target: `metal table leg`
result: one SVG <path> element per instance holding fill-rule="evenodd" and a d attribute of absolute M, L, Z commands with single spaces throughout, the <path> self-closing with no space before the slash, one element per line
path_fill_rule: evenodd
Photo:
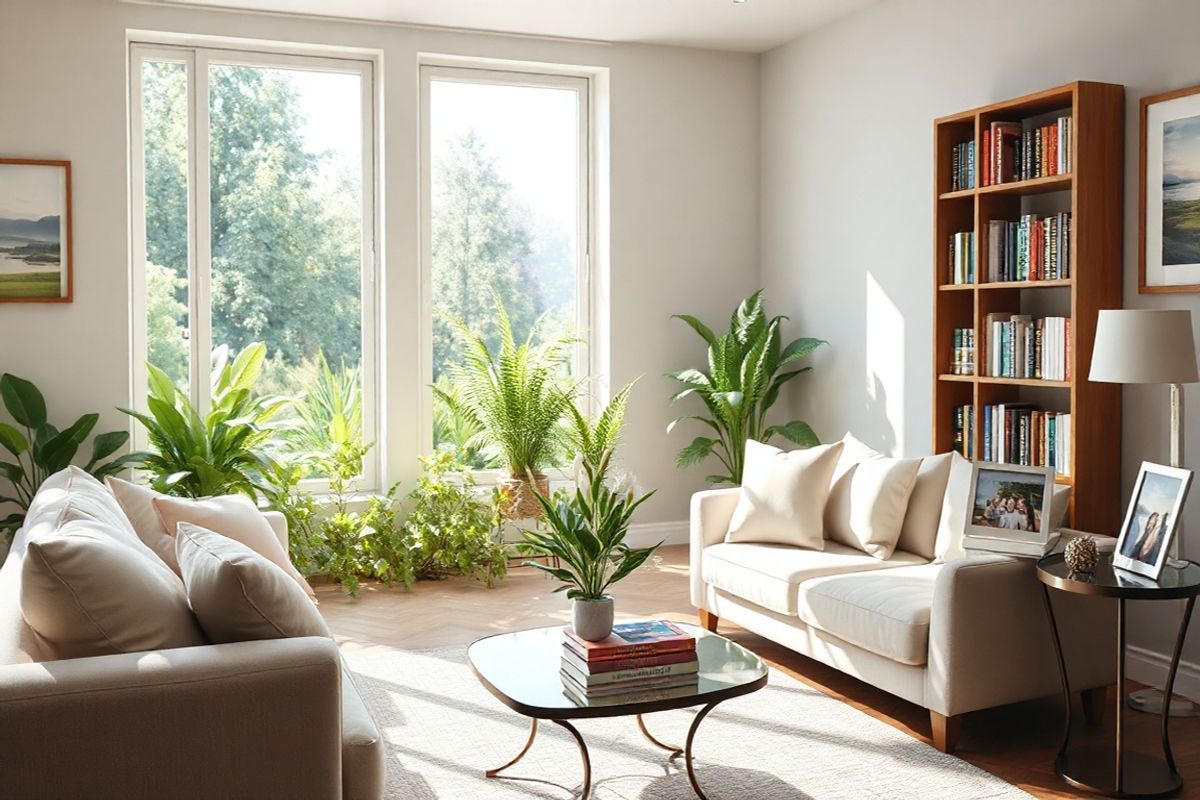
<path fill-rule="evenodd" d="M 530 750 L 536 738 L 538 730 L 538 720 L 535 718 L 531 718 L 531 725 L 528 739 L 522 750 L 510 761 L 499 767 L 485 771 L 485 777 L 490 778 L 497 777 L 500 773 L 519 762 Z"/>
<path fill-rule="evenodd" d="M 575 739 L 581 754 L 583 766 L 583 782 L 579 800 L 589 800 L 591 793 L 591 769 L 589 753 L 585 742 L 578 730 L 567 721 L 554 719 L 553 722 L 568 731 Z"/>

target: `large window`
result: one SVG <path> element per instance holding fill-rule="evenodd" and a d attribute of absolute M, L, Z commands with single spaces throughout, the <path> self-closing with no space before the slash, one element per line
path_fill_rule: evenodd
<path fill-rule="evenodd" d="M 423 267 L 427 318 L 426 376 L 444 390 L 453 394 L 452 367 L 460 358 L 460 345 L 451 320 L 459 320 L 486 337 L 494 352 L 498 338 L 495 299 L 502 301 L 518 342 L 524 339 L 537 323 L 543 340 L 569 333 L 579 338 L 571 370 L 575 377 L 588 375 L 591 299 L 588 265 L 590 246 L 589 94 L 587 78 L 426 65 L 422 70 Z M 499 466 L 493 456 L 470 445 L 472 430 L 440 402 L 428 397 L 428 416 L 432 447 L 454 451 L 462 464 L 479 469 Z"/>
<path fill-rule="evenodd" d="M 356 404 L 351 418 L 367 444 L 375 442 L 376 420 L 374 189 L 371 66 L 370 62 L 191 48 L 134 46 L 131 59 L 133 172 L 135 365 L 147 361 L 166 372 L 203 412 L 209 402 L 211 365 L 257 341 L 266 344 L 267 360 L 258 391 L 297 398 L 294 430 L 303 429 L 307 416 L 334 402 Z M 375 483 L 374 458 L 364 465 L 364 483 Z M 135 375 L 135 399 L 145 385 L 144 371 Z M 339 389 L 345 397 L 327 397 Z M 297 440 L 297 449 L 313 444 Z"/>

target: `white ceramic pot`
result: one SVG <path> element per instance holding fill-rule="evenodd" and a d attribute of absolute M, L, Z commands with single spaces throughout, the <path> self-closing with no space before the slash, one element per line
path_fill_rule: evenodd
<path fill-rule="evenodd" d="M 598 599 L 573 599 L 572 616 L 572 627 L 575 634 L 586 641 L 601 641 L 605 639 L 611 634 L 614 620 L 614 609 L 613 598 L 608 596 Z"/>

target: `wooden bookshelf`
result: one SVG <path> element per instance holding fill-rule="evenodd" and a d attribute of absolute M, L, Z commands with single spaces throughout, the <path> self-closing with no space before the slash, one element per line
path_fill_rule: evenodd
<path fill-rule="evenodd" d="M 1070 524 L 1083 529 L 1115 534 L 1121 520 L 1121 386 L 1087 381 L 1098 311 L 1122 306 L 1122 207 L 1124 139 L 1124 87 L 1112 84 L 1077 82 L 940 118 L 934 122 L 934 311 L 933 452 L 954 450 L 956 407 L 973 406 L 973 454 L 983 454 L 983 406 L 1027 401 L 1045 409 L 1071 413 L 1071 458 L 1067 475 L 1059 475 L 1059 482 L 1073 485 Z M 1031 313 L 1037 316 L 1066 316 L 1072 318 L 1069 382 L 986 376 L 986 315 L 997 312 Z M 986 254 L 989 221 L 1002 219 L 1014 221 L 1023 213 L 1052 213 L 1071 212 L 1069 278 L 1039 281 L 988 282 Z M 1072 120 L 1070 173 L 982 186 L 982 133 L 995 121 L 1021 121 L 1068 113 Z M 955 232 L 974 231 L 975 284 L 955 285 L 951 281 L 950 242 Z M 951 190 L 954 146 L 967 141 L 976 142 L 975 188 Z M 975 375 L 951 374 L 955 328 L 975 330 Z"/>

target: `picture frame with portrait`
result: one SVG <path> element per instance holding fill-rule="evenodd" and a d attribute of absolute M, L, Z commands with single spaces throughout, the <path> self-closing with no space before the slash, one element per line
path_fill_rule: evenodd
<path fill-rule="evenodd" d="M 964 545 L 967 550 L 980 550 L 1029 557 L 1040 557 L 1051 549 L 1056 533 L 1054 529 L 1052 507 L 1055 491 L 1055 476 L 1052 468 L 990 462 L 974 462 L 969 499 L 969 515 L 965 529 Z"/>
<path fill-rule="evenodd" d="M 1168 555 L 1169 549 L 1192 478 L 1192 471 L 1143 461 L 1138 475 L 1113 556 L 1113 566 L 1157 580 Z"/>

